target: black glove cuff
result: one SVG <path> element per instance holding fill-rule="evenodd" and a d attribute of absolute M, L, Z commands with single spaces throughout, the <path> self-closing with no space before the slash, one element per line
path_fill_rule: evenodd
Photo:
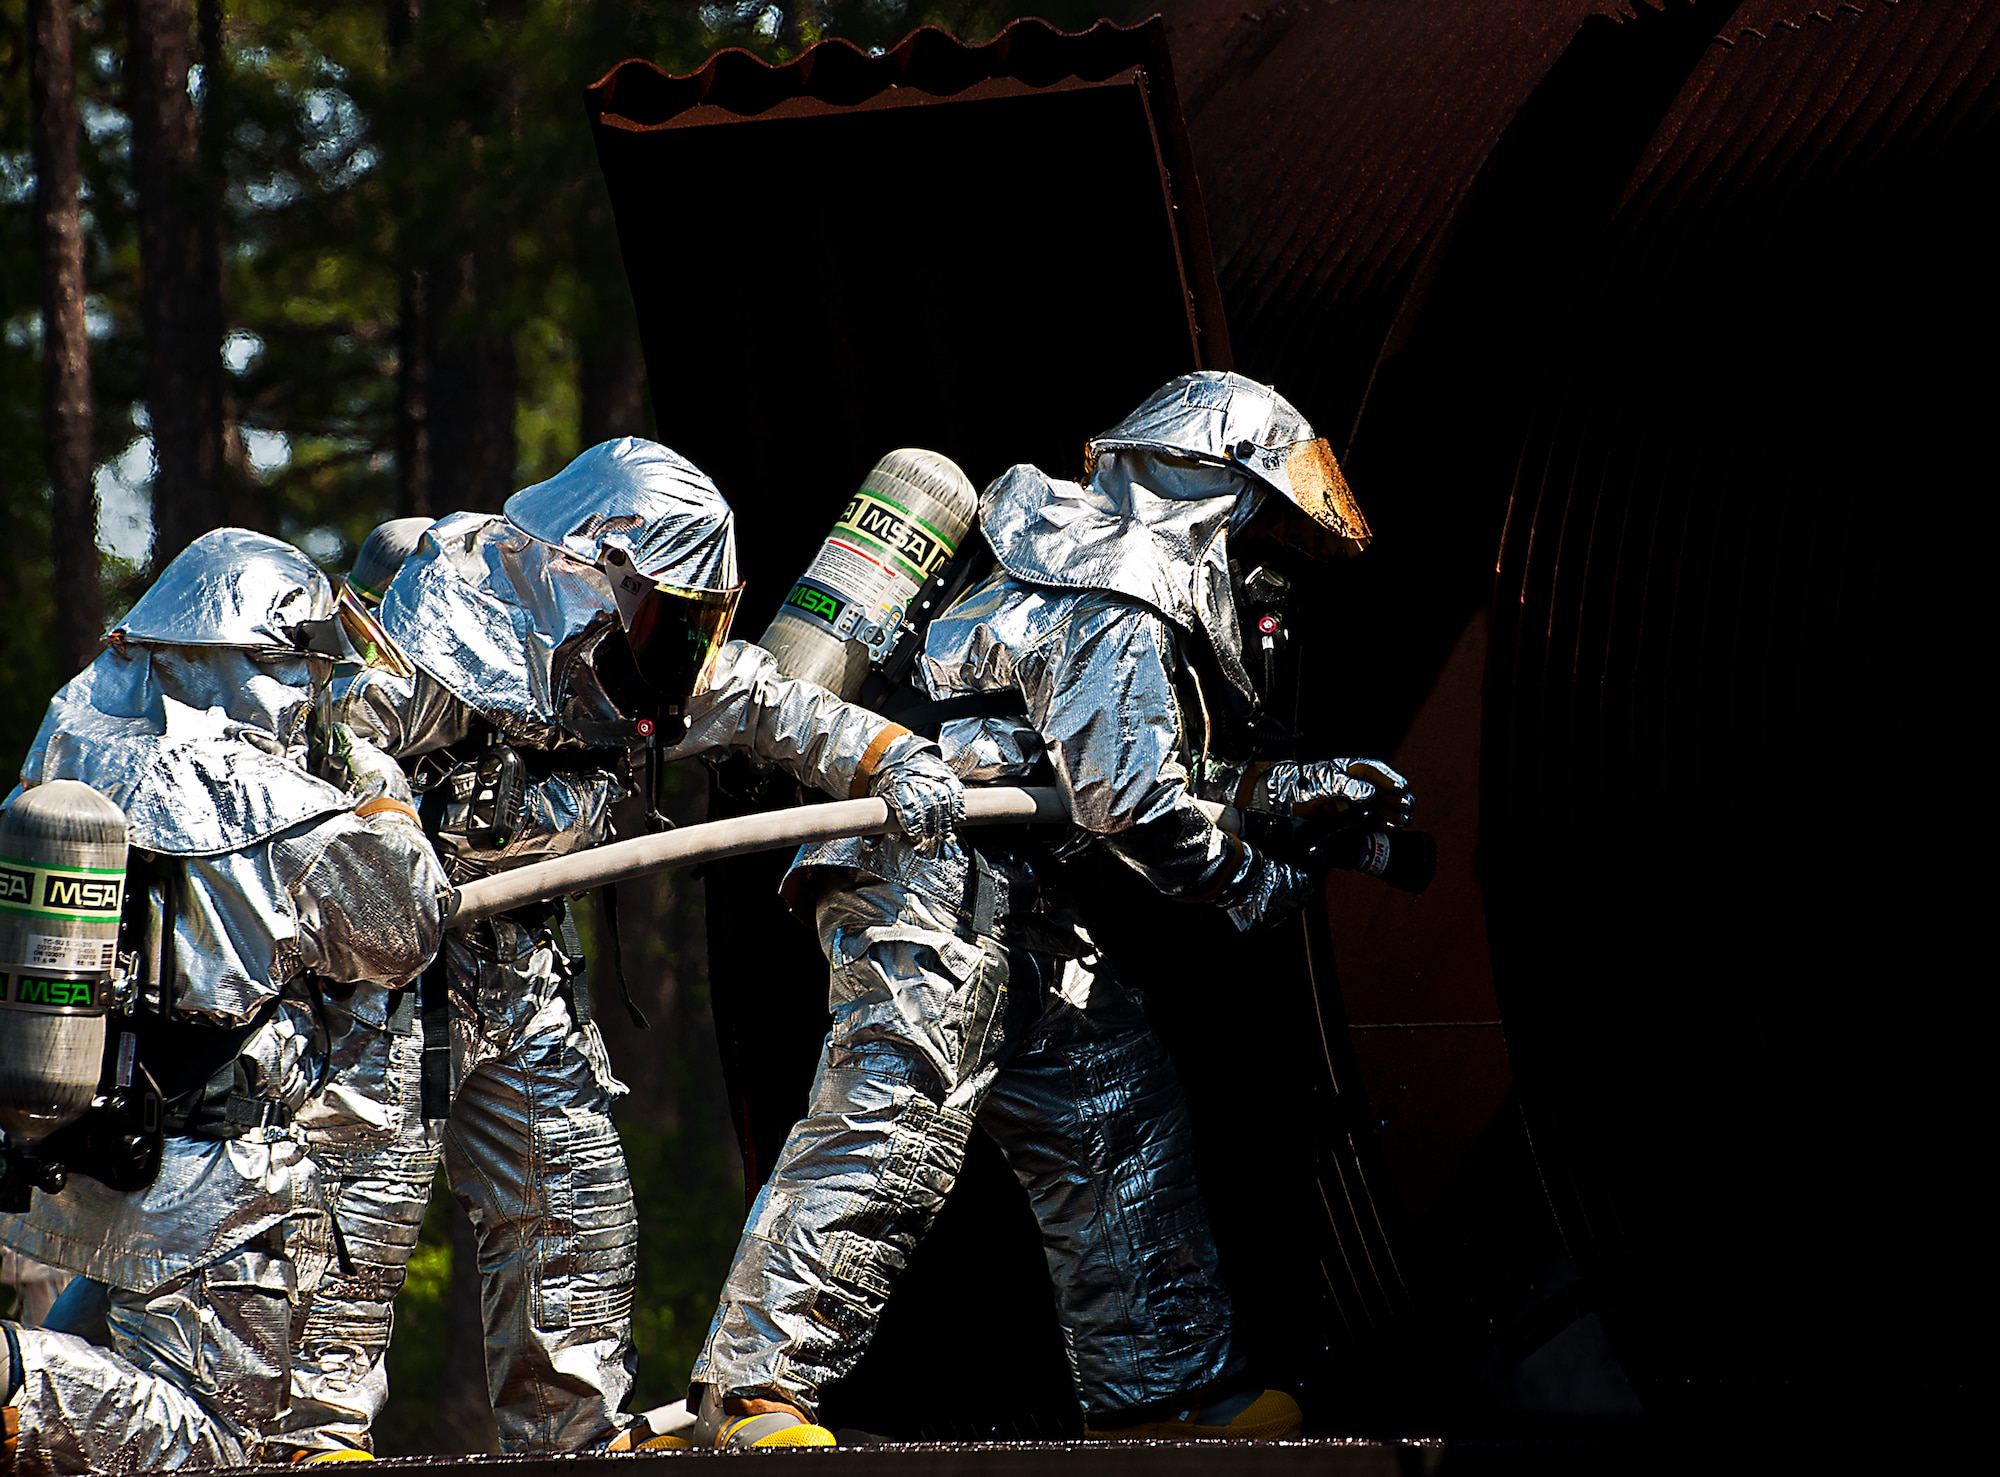
<path fill-rule="evenodd" d="M 1315 861 L 1323 868 L 1337 867 L 1376 876 L 1393 888 L 1418 895 L 1433 881 L 1438 853 L 1434 837 L 1426 831 L 1400 829 L 1392 831 L 1351 832 L 1327 837 L 1315 846 Z"/>

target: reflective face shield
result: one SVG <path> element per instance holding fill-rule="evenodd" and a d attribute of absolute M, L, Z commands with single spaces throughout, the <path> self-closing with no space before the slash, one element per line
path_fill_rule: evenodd
<path fill-rule="evenodd" d="M 669 702 L 669 711 L 677 711 L 690 697 L 706 688 L 728 633 L 742 589 L 741 584 L 726 591 L 687 590 L 656 582 L 640 601 L 625 625 L 627 641 L 640 675 Z"/>
<path fill-rule="evenodd" d="M 693 695 L 706 689 L 730 628 L 743 585 L 719 591 L 675 586 L 639 575 L 625 551 L 613 545 L 605 550 L 602 566 L 612 586 L 629 652 L 639 677 L 658 695 L 663 714 L 678 714 Z"/>
<path fill-rule="evenodd" d="M 414 667 L 359 595 L 345 582 L 338 584 L 334 614 L 327 619 L 301 623 L 293 629 L 308 651 L 334 660 L 338 669 L 379 669 L 406 680 L 414 675 Z"/>
<path fill-rule="evenodd" d="M 1285 471 L 1291 503 L 1311 521 L 1311 530 L 1295 529 L 1292 541 L 1314 557 L 1350 557 L 1363 551 L 1372 540 L 1372 533 L 1338 464 L 1329 442 L 1324 438 L 1294 443 L 1286 456 Z"/>

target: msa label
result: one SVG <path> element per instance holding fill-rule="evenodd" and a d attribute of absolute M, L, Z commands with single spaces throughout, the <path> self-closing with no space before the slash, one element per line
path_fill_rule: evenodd
<path fill-rule="evenodd" d="M 124 870 L 38 866 L 18 859 L 0 858 L 0 910 L 71 921 L 110 923 L 118 921 L 123 895 Z"/>
<path fill-rule="evenodd" d="M 905 576 L 918 585 L 935 575 L 954 554 L 952 546 L 937 532 L 901 508 L 864 488 L 854 495 L 836 523 L 836 533 L 844 531 L 891 554 Z"/>
<path fill-rule="evenodd" d="M 837 631 L 840 627 L 840 618 L 845 602 L 832 592 L 814 584 L 801 580 L 793 588 L 786 600 L 786 605 Z"/>
<path fill-rule="evenodd" d="M 50 874 L 45 880 L 43 902 L 47 908 L 88 912 L 118 912 L 120 898 L 120 887 L 117 881 L 89 880 Z"/>
<path fill-rule="evenodd" d="M 103 1003 L 97 997 L 102 988 L 102 982 L 83 980 L 71 981 L 18 976 L 13 981 L 13 988 L 6 996 L 15 1004 L 53 1009 L 92 1009 Z"/>

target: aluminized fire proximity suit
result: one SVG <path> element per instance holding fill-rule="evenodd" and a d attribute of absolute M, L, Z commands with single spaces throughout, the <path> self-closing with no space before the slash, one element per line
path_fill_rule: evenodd
<path fill-rule="evenodd" d="M 372 1451 L 371 1424 L 388 1400 L 386 1357 L 393 1326 L 393 1304 L 405 1281 L 443 1151 L 442 1124 L 423 1119 L 420 1086 L 422 1043 L 415 988 L 392 992 L 362 986 L 350 999 L 328 1001 L 332 1067 L 328 1089 L 308 1102 L 295 1121 L 340 1234 L 343 1256 L 332 1259 L 293 1328 L 292 1395 L 289 1410 L 269 1429 L 269 1457 L 276 1461 L 321 1452 Z M 365 540 L 347 584 L 356 595 L 373 606 L 431 520 L 405 518 L 380 527 Z"/>
<path fill-rule="evenodd" d="M 458 513 L 432 526 L 383 599 L 382 622 L 419 669 L 407 682 L 368 672 L 342 695 L 341 716 L 422 773 L 453 771 L 490 739 L 531 754 L 536 767 L 518 820 L 504 844 L 481 843 L 447 804 L 438 837 L 455 882 L 597 845 L 611 834 L 611 806 L 625 795 L 630 767 L 620 746 L 640 741 L 620 668 L 624 647 L 606 557 L 670 588 L 732 596 L 737 585 L 732 514 L 713 482 L 665 447 L 631 438 L 592 447 L 556 477 L 514 495 L 501 517 Z M 478 1233 L 488 1381 L 504 1450 L 513 1453 L 590 1450 L 618 1436 L 637 1364 L 631 1341 L 637 1230 L 629 1177 L 609 1106 L 626 1089 L 615 1079 L 558 909 L 504 916 L 446 936 L 453 1084 L 445 1153 L 447 1176 Z M 729 642 L 677 716 L 662 720 L 662 759 L 740 751 L 840 797 L 882 793 L 912 837 L 949 830 L 960 808 L 957 786 L 929 743 L 812 685 L 782 678 L 760 647 Z M 450 789 L 448 775 L 431 788 L 433 804 Z"/>
<path fill-rule="evenodd" d="M 75 778 L 124 808 L 134 849 L 152 860 L 132 874 L 165 967 L 145 970 L 135 1022 L 138 1061 L 159 1080 L 168 1116 L 159 1178 L 147 1191 L 120 1194 L 81 1174 L 22 1216 L 0 1216 L 0 1242 L 79 1275 L 71 1291 L 97 1294 L 97 1343 L 70 1331 L 8 1329 L 19 1418 L 18 1468 L 70 1472 L 241 1465 L 258 1459 L 263 1430 L 287 1404 L 292 1320 L 332 1252 L 333 1233 L 294 1117 L 312 1092 L 343 1090 L 328 1074 L 327 1006 L 349 1010 L 418 973 L 438 947 L 445 880 L 394 763 L 322 719 L 332 661 L 334 593 L 304 554 L 265 535 L 225 529 L 201 537 L 172 562 L 111 636 L 109 649 L 56 696 L 24 766 L 23 785 Z M 343 788 L 307 771 L 309 735 L 318 766 L 346 781 Z"/>
<path fill-rule="evenodd" d="M 997 1142 L 1028 1194 L 1042 1231 L 1078 1399 L 1092 1427 L 1123 1426 L 1229 1388 L 1244 1367 L 1195 1175 L 1187 1110 L 1170 1059 L 1148 1026 L 1136 983 L 1115 976 L 1084 929 L 1046 850 L 1033 837 L 986 831 L 927 859 L 894 839 L 835 842 L 802 850 L 786 885 L 797 906 L 810 904 L 831 973 L 832 1024 L 809 1103 L 753 1208 L 693 1378 L 701 1413 L 697 1446 L 722 1433 L 721 1397 L 779 1399 L 812 1415 L 823 1388 L 852 1368 L 873 1333 L 897 1273 L 951 1191 L 975 1127 Z M 1233 375 L 1203 374 L 1175 382 L 1092 447 L 1094 475 L 1079 486 L 1018 465 L 983 493 L 979 525 L 999 565 L 930 625 L 917 669 L 933 700 L 983 695 L 984 716 L 939 714 L 945 758 L 967 783 L 1056 783 L 1077 827 L 1067 845 L 1101 844 L 1169 896 L 1214 902 L 1246 929 L 1295 909 L 1313 885 L 1308 875 L 1223 834 L 1194 802 L 1198 794 L 1237 800 L 1238 789 L 1372 798 L 1371 787 L 1328 764 L 1252 772 L 1212 751 L 1213 714 L 1255 701 L 1241 656 L 1225 543 L 1269 498 L 1283 496 L 1337 534 L 1366 538 L 1329 455 L 1303 488 L 1285 473 L 1313 432 L 1275 392 Z"/>

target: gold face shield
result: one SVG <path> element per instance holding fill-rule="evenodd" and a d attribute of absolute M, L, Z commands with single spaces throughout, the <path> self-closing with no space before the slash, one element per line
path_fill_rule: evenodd
<path fill-rule="evenodd" d="M 720 591 L 680 588 L 656 581 L 632 606 L 629 615 L 621 602 L 621 618 L 634 663 L 641 677 L 665 699 L 668 713 L 679 712 L 693 695 L 706 690 L 730 628 L 743 585 Z"/>
<path fill-rule="evenodd" d="M 415 674 L 415 667 L 387 633 L 360 597 L 344 581 L 336 584 L 334 612 L 328 617 L 298 622 L 290 632 L 307 653 L 332 660 L 336 673 L 351 673 L 366 669 L 384 670 L 406 680 Z"/>
<path fill-rule="evenodd" d="M 719 590 L 678 587 L 639 573 L 624 548 L 607 546 L 598 567 L 610 584 L 632 668 L 652 693 L 643 702 L 658 711 L 644 716 L 678 715 L 692 696 L 706 689 L 728 633 L 743 586 Z M 641 700 L 641 694 L 629 692 L 620 709 Z"/>
<path fill-rule="evenodd" d="M 414 666 L 380 624 L 373 612 L 351 585 L 341 582 L 336 599 L 335 618 L 340 635 L 349 649 L 341 654 L 342 663 L 350 662 L 363 668 L 384 670 L 406 680 L 414 675 Z"/>
<path fill-rule="evenodd" d="M 1372 533 L 1325 437 L 1291 444 L 1284 467 L 1291 504 L 1312 523 L 1308 529 L 1299 519 L 1279 518 L 1276 537 L 1315 557 L 1351 556 L 1364 550 L 1372 540 Z"/>

